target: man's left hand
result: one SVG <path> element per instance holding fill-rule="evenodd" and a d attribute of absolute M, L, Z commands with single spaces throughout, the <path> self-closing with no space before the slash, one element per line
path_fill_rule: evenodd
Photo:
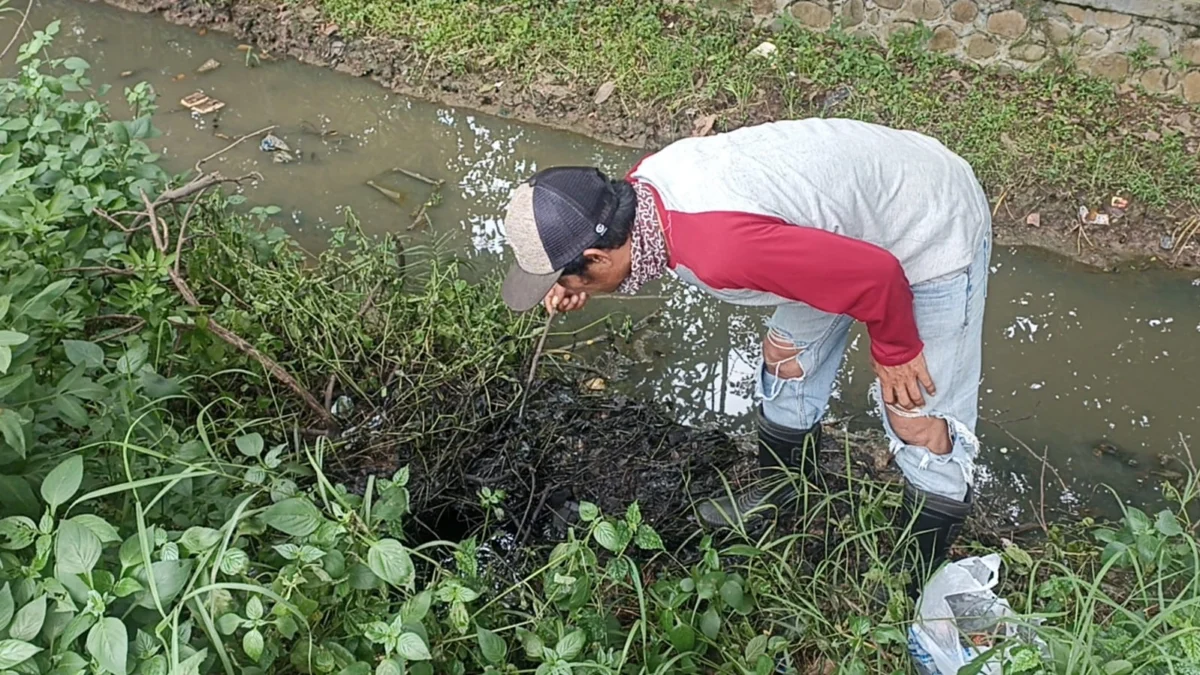
<path fill-rule="evenodd" d="M 922 386 L 931 396 L 937 393 L 922 352 L 909 362 L 896 366 L 884 366 L 872 360 L 872 366 L 880 382 L 885 403 L 909 410 L 924 406 L 925 400 L 921 390 Z"/>

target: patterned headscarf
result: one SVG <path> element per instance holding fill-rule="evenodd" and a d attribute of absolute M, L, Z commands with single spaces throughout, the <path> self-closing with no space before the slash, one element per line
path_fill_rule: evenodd
<path fill-rule="evenodd" d="M 668 256 L 663 230 L 660 225 L 653 194 L 649 187 L 639 182 L 633 182 L 636 198 L 636 212 L 631 233 L 632 246 L 631 251 L 631 272 L 618 288 L 618 293 L 633 295 L 646 283 L 662 276 L 667 266 Z"/>

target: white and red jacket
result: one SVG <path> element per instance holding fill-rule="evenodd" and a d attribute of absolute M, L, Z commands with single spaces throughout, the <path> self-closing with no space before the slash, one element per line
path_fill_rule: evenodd
<path fill-rule="evenodd" d="M 914 320 L 911 286 L 967 269 L 991 226 L 989 203 L 969 164 L 934 139 L 915 133 L 849 120 L 810 119 L 764 124 L 710 137 L 683 139 L 642 160 L 627 177 L 653 189 L 669 255 L 669 267 L 681 278 L 720 299 L 742 305 L 775 305 L 798 301 L 828 313 L 846 314 L 866 324 L 873 357 L 883 365 L 900 365 L 916 357 L 923 348 Z"/>

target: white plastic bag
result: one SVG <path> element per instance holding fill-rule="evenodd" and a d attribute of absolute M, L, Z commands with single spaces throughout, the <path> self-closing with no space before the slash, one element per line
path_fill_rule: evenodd
<path fill-rule="evenodd" d="M 1006 600 L 997 597 L 992 589 L 997 585 L 1001 558 L 998 553 L 982 557 L 972 557 L 944 565 L 925 586 L 918 603 L 916 620 L 909 630 L 909 650 L 921 675 L 953 675 L 992 646 L 978 648 L 963 637 L 968 634 L 987 633 L 1004 639 L 1017 635 L 1017 625 L 1004 619 L 1015 614 Z M 1000 675 L 1002 658 L 990 658 L 980 671 L 981 675 Z"/>

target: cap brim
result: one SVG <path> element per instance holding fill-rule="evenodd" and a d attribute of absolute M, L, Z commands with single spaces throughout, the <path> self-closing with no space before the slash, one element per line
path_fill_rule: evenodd
<path fill-rule="evenodd" d="M 552 272 L 548 274 L 536 274 L 530 273 L 520 268 L 518 264 L 514 264 L 510 269 L 503 283 L 501 293 L 504 302 L 512 309 L 516 311 L 526 311 L 533 308 L 542 301 L 551 288 L 555 285 L 562 274 L 561 270 Z"/>

